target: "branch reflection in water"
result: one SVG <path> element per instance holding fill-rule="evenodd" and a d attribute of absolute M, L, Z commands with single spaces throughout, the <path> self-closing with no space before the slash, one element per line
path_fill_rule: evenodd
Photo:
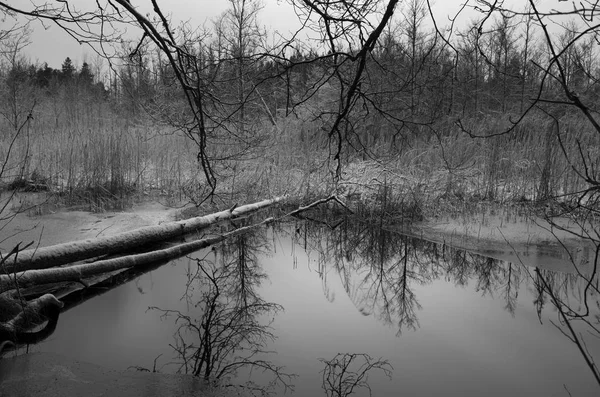
<path fill-rule="evenodd" d="M 598 370 L 593 358 L 595 352 L 587 347 L 585 340 L 600 337 L 600 322 L 598 292 L 598 276 L 594 266 L 591 274 L 559 272 L 538 268 L 531 268 L 518 263 L 512 263 L 472 253 L 446 245 L 411 236 L 377 225 L 347 221 L 333 229 L 307 222 L 299 223 L 294 227 L 294 242 L 309 252 L 316 252 L 318 256 L 318 271 L 322 281 L 324 293 L 330 300 L 332 295 L 327 281 L 331 274 L 339 276 L 344 289 L 357 309 L 364 315 L 373 315 L 383 323 L 397 327 L 397 337 L 406 329 L 416 330 L 419 326 L 418 312 L 421 308 L 415 288 L 443 278 L 459 287 L 466 287 L 471 281 L 480 295 L 503 299 L 505 309 L 514 316 L 519 292 L 524 288 L 529 289 L 534 297 L 533 305 L 537 311 L 539 319 L 543 321 L 542 313 L 547 303 L 552 303 L 545 315 L 571 340 L 577 344 L 586 362 L 598 381 Z M 551 320 L 558 310 L 558 321 Z M 565 269 L 574 267 L 566 264 Z M 573 326 L 575 319 L 579 324 Z"/>
<path fill-rule="evenodd" d="M 215 386 L 240 388 L 253 395 L 264 395 L 293 389 L 293 375 L 287 374 L 281 366 L 274 365 L 269 359 L 268 346 L 276 337 L 271 326 L 274 317 L 284 308 L 277 304 L 265 301 L 257 294 L 257 289 L 267 277 L 257 260 L 257 253 L 267 253 L 266 229 L 258 229 L 235 237 L 221 243 L 202 258 L 189 258 L 188 280 L 183 298 L 188 304 L 188 312 L 155 307 L 149 308 L 160 312 L 162 317 L 174 317 L 178 326 L 174 336 L 175 340 L 171 347 L 176 351 L 178 358 L 178 372 L 198 376 Z M 254 371 L 262 372 L 261 379 L 271 378 L 265 383 L 255 383 L 251 376 Z M 244 374 L 249 374 L 248 381 L 240 382 Z"/>
<path fill-rule="evenodd" d="M 296 229 L 296 242 L 302 244 L 305 249 L 319 252 L 319 272 L 327 292 L 326 282 L 328 273 L 332 270 L 339 274 L 345 290 L 357 308 L 365 315 L 373 315 L 384 323 L 397 326 L 399 336 L 405 328 L 415 330 L 419 325 L 417 313 L 421 308 L 414 289 L 415 285 L 427 284 L 444 276 L 447 280 L 452 279 L 458 286 L 464 286 L 473 275 L 477 276 L 478 290 L 491 294 L 493 288 L 503 276 L 505 271 L 498 260 L 481 256 L 382 228 L 378 225 L 373 225 L 347 221 L 334 230 L 328 230 L 306 222 Z M 520 282 L 520 273 L 509 265 L 510 280 L 504 288 L 507 299 L 507 307 L 513 310 L 517 292 L 515 284 Z"/>
<path fill-rule="evenodd" d="M 369 374 L 376 371 L 382 371 L 387 377 L 391 379 L 393 369 L 387 360 L 378 359 L 376 360 L 367 354 L 345 353 L 339 353 L 330 360 L 323 359 L 319 359 L 324 365 L 322 372 L 322 387 L 327 397 L 347 397 L 362 389 L 368 391 L 369 395 L 373 395 L 369 381 Z"/>
<path fill-rule="evenodd" d="M 323 221 L 319 224 L 303 220 L 233 237 L 212 251 L 204 250 L 177 264 L 167 265 L 137 280 L 153 282 L 142 299 L 134 285 L 126 283 L 156 266 L 124 272 L 92 287 L 68 294 L 50 290 L 70 309 L 93 296 L 104 294 L 76 310 L 61 314 L 55 335 L 41 345 L 48 351 L 77 350 L 78 359 L 92 361 L 102 356 L 116 367 L 133 363 L 146 365 L 161 353 L 158 370 L 168 372 L 176 369 L 223 385 L 236 384 L 257 395 L 265 390 L 280 394 L 293 382 L 281 368 L 283 364 L 302 377 L 295 388 L 322 395 L 319 359 L 355 352 L 383 358 L 395 366 L 394 379 L 390 382 L 377 370 L 370 379 L 374 395 L 400 387 L 410 395 L 438 395 L 449 381 L 465 395 L 479 395 L 495 382 L 495 391 L 487 395 L 521 395 L 534 388 L 539 396 L 564 391 L 563 382 L 573 395 L 589 395 L 599 389 L 586 367 L 596 371 L 594 359 L 600 352 L 598 340 L 598 276 L 590 267 L 561 272 L 509 263 L 406 235 L 387 226 L 369 224 L 339 217 L 329 222 L 325 214 L 317 213 L 310 217 Z M 163 329 L 138 314 L 154 304 L 171 318 Z M 178 355 L 173 366 L 164 367 L 173 330 L 177 329 L 175 341 L 171 343 Z M 181 287 L 185 292 L 182 306 L 170 298 L 182 294 Z M 517 318 L 499 316 L 503 308 Z M 135 327 L 127 334 L 118 323 Z M 575 343 L 554 330 L 551 321 Z M 139 335 L 156 337 L 150 344 Z M 145 316 L 160 321 L 156 312 Z M 150 350 L 159 342 L 164 349 Z M 250 373 L 255 383 L 245 382 Z M 277 349 L 277 356 L 266 353 Z M 269 388 L 270 381 L 279 387 Z M 273 283 L 266 282 L 267 273 Z"/>

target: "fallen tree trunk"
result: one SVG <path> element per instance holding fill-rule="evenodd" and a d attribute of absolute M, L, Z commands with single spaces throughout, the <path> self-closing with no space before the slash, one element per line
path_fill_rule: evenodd
<path fill-rule="evenodd" d="M 277 197 L 271 199 L 226 210 L 200 217 L 174 222 L 165 223 L 161 225 L 146 227 L 108 237 L 77 241 L 39 248 L 21 251 L 9 260 L 5 261 L 0 270 L 0 274 L 8 274 L 28 270 L 45 269 L 103 255 L 120 253 L 135 249 L 142 245 L 168 240 L 196 231 L 206 228 L 220 221 L 230 219 L 265 208 L 275 203 L 282 201 L 285 197 Z M 136 265 L 133 263 L 125 267 Z"/>
<path fill-rule="evenodd" d="M 271 217 L 261 222 L 250 226 L 239 228 L 225 234 L 185 243 L 172 247 L 155 251 L 98 261 L 92 263 L 46 269 L 24 271 L 13 274 L 0 274 L 0 286 L 4 290 L 26 287 L 34 285 L 74 281 L 79 282 L 86 278 L 105 273 L 136 266 L 148 264 L 160 261 L 167 261 L 213 245 L 235 235 L 244 233 L 254 228 L 273 221 Z"/>

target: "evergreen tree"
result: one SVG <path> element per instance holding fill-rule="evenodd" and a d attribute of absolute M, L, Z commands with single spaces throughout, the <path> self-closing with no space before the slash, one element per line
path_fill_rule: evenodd
<path fill-rule="evenodd" d="M 52 78 L 57 75 L 58 71 L 52 68 L 46 63 L 44 63 L 43 67 L 39 68 L 36 73 L 35 80 L 35 84 L 40 87 L 44 88 L 48 87 Z"/>
<path fill-rule="evenodd" d="M 79 81 L 82 86 L 90 86 L 93 84 L 93 80 L 94 76 L 91 72 L 90 68 L 87 62 L 83 62 L 81 69 L 79 73 L 78 78 Z"/>
<path fill-rule="evenodd" d="M 72 79 L 74 75 L 76 70 L 70 58 L 68 56 L 63 63 L 61 67 L 61 75 L 64 80 L 68 80 Z"/>

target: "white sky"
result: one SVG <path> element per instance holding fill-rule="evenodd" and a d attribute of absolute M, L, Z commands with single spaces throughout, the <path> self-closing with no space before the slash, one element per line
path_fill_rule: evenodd
<path fill-rule="evenodd" d="M 31 24 L 34 31 L 32 38 L 32 43 L 25 49 L 25 55 L 33 62 L 41 63 L 46 62 L 53 68 L 59 68 L 62 63 L 68 55 L 79 68 L 83 61 L 92 62 L 96 54 L 86 45 L 80 45 L 57 26 L 46 23 L 47 29 L 44 29 L 40 23 L 35 21 Z M 158 0 L 165 12 L 172 14 L 172 21 L 176 24 L 180 21 L 189 21 L 195 25 L 210 24 L 212 20 L 228 8 L 229 2 L 225 0 Z M 264 7 L 259 16 L 261 25 L 265 26 L 270 33 L 278 32 L 287 37 L 299 24 L 290 4 L 285 0 L 263 0 Z M 433 11 L 441 17 L 457 11 L 461 0 L 436 0 Z M 14 0 L 8 2 L 12 5 L 25 8 L 30 7 L 30 0 Z M 149 0 L 132 0 L 133 4 L 146 8 Z M 87 2 L 78 0 L 71 3 L 81 7 Z M 10 21 L 0 22 L 8 25 Z M 439 22 L 446 21 L 442 17 Z"/>
<path fill-rule="evenodd" d="M 35 29 L 32 38 L 32 44 L 27 47 L 26 53 L 31 61 L 46 62 L 53 68 L 59 68 L 63 61 L 68 55 L 79 66 L 85 60 L 93 59 L 95 53 L 86 45 L 80 45 L 59 27 L 46 23 L 49 28 L 45 31 L 40 23 L 34 22 L 31 26 Z M 159 2 L 165 12 L 172 14 L 172 20 L 176 25 L 180 21 L 189 21 L 194 25 L 210 24 L 212 20 L 222 13 L 228 6 L 228 0 L 183 0 L 167 1 L 163 0 Z M 265 0 L 265 7 L 261 13 L 261 24 L 267 26 L 270 31 L 277 30 L 288 32 L 290 23 L 295 19 L 293 11 L 287 3 L 278 4 L 276 0 Z M 27 0 L 17 0 L 10 3 L 17 5 L 30 2 Z M 133 4 L 146 4 L 150 1 L 132 0 Z"/>
<path fill-rule="evenodd" d="M 59 68 L 66 57 L 70 57 L 78 68 L 84 60 L 92 64 L 96 55 L 90 48 L 85 45 L 81 46 L 57 26 L 47 23 L 45 24 L 50 27 L 45 30 L 40 23 L 35 21 L 31 24 L 34 30 L 32 37 L 32 43 L 25 49 L 25 55 L 33 62 L 41 63 L 46 62 L 53 68 Z M 211 21 L 229 7 L 229 0 L 158 0 L 164 12 L 172 15 L 172 21 L 176 25 L 181 21 L 188 21 L 193 25 L 211 24 Z M 298 25 L 297 19 L 288 0 L 263 0 L 264 7 L 259 15 L 260 23 L 272 34 L 276 31 L 285 36 L 289 36 Z M 464 0 L 434 0 L 433 7 L 438 26 L 442 27 L 448 24 L 447 16 L 456 14 Z M 31 6 L 31 0 L 14 0 L 8 2 L 13 6 L 26 8 Z M 131 0 L 133 4 L 149 10 L 150 0 Z M 95 0 L 75 0 L 70 3 L 82 7 L 90 1 L 94 4 Z M 511 0 L 504 3 L 512 2 L 521 8 L 527 3 L 523 0 Z M 463 22 L 473 17 L 474 13 L 465 12 L 461 18 Z M 545 4 L 558 5 L 559 0 L 552 0 Z M 10 21 L 0 22 L 7 25 Z"/>

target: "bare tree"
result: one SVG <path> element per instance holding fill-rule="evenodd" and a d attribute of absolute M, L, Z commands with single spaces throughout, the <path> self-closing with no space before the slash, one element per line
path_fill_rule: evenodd
<path fill-rule="evenodd" d="M 416 98 L 421 97 L 417 92 L 417 76 L 419 72 L 420 57 L 418 51 L 424 47 L 422 45 L 423 35 L 421 30 L 427 13 L 426 5 L 424 0 L 411 0 L 408 5 L 407 9 L 403 13 L 405 33 L 409 50 L 410 66 L 410 110 L 411 114 L 415 113 L 417 107 Z"/>
<path fill-rule="evenodd" d="M 323 112 L 321 117 L 325 123 L 324 128 L 329 140 L 329 153 L 335 164 L 335 173 L 337 177 L 341 174 L 344 149 L 356 136 L 351 117 L 356 108 L 371 101 L 365 99 L 365 93 L 363 84 L 368 63 L 388 25 L 391 21 L 399 1 L 395 0 L 384 2 L 373 0 L 358 0 L 335 2 L 316 0 L 291 0 L 293 5 L 301 21 L 303 27 L 307 27 L 317 34 L 322 42 L 326 44 L 326 55 L 322 58 L 328 62 L 327 74 L 321 81 L 335 81 L 337 90 L 337 109 Z"/>

